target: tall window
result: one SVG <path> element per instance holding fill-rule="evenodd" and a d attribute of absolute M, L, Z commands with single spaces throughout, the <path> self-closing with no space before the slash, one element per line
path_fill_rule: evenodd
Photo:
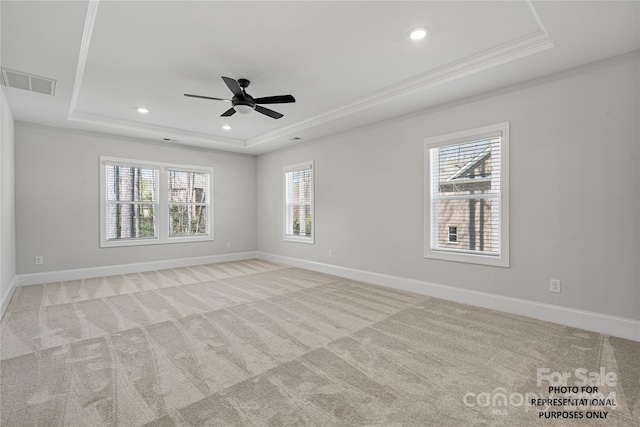
<path fill-rule="evenodd" d="M 313 161 L 303 163 L 284 167 L 284 240 L 297 242 L 314 243 L 314 211 L 313 207 L 314 189 L 313 181 L 314 177 L 313 168 Z"/>
<path fill-rule="evenodd" d="M 201 240 L 212 240 L 210 191 L 213 173 L 211 168 L 167 164 L 116 158 L 100 157 L 101 179 L 101 222 L 100 243 L 102 247 L 168 243 Z"/>
<path fill-rule="evenodd" d="M 508 267 L 508 147 L 509 129 L 508 122 L 477 129 L 425 139 L 426 194 L 425 199 L 425 257 Z"/>

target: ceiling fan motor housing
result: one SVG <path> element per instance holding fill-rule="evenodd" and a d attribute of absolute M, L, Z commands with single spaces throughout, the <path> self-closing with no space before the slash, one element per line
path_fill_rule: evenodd
<path fill-rule="evenodd" d="M 248 113 L 247 107 L 253 110 L 256 105 L 253 98 L 250 95 L 246 94 L 243 100 L 235 96 L 232 99 L 232 105 L 235 110 L 240 113 Z"/>
<path fill-rule="evenodd" d="M 244 106 L 248 107 L 252 110 L 254 110 L 256 105 L 254 99 L 250 95 L 246 93 L 245 89 L 249 86 L 250 82 L 248 79 L 241 78 L 237 80 L 238 84 L 242 89 L 244 99 L 239 98 L 237 95 L 232 98 L 232 105 L 236 111 L 242 114 L 246 114 L 250 112 L 248 108 L 242 107 Z M 235 108 L 239 106 L 241 108 Z"/>

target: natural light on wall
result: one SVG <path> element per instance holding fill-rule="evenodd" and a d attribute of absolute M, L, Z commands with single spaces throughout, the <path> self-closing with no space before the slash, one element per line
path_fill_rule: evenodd
<path fill-rule="evenodd" d="M 508 267 L 508 122 L 497 125 L 425 139 L 425 168 L 426 172 L 425 217 L 425 257 Z"/>

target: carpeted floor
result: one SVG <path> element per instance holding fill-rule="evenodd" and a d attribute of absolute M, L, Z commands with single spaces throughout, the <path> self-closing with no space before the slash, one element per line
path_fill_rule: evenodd
<path fill-rule="evenodd" d="M 17 288 L 1 324 L 1 426 L 118 426 L 269 425 L 353 426 L 575 425 L 640 426 L 640 343 L 418 295 L 257 260 L 250 260 Z M 532 399 L 565 397 L 563 392 L 549 393 L 549 384 L 569 372 L 568 386 L 581 385 L 588 374 L 601 395 L 587 394 L 577 407 L 531 406 Z"/>

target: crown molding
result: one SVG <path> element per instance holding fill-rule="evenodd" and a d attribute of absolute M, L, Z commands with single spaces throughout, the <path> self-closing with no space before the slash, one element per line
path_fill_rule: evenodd
<path fill-rule="evenodd" d="M 299 122 L 246 140 L 246 146 L 249 148 L 275 140 L 350 115 L 384 103 L 390 100 L 416 93 L 506 63 L 531 55 L 553 47 L 552 42 L 545 30 L 539 30 L 533 33 L 444 66 L 403 81 L 380 90 Z"/>
<path fill-rule="evenodd" d="M 170 137 L 172 142 L 179 142 L 191 145 L 196 145 L 208 148 L 217 148 L 215 146 L 242 148 L 247 148 L 243 140 L 219 137 L 208 134 L 184 130 L 176 128 L 147 124 L 134 121 L 126 120 L 85 112 L 74 112 L 69 114 L 69 120 L 114 128 L 127 131 L 144 132 L 148 135 L 155 135 L 161 139 Z"/>

